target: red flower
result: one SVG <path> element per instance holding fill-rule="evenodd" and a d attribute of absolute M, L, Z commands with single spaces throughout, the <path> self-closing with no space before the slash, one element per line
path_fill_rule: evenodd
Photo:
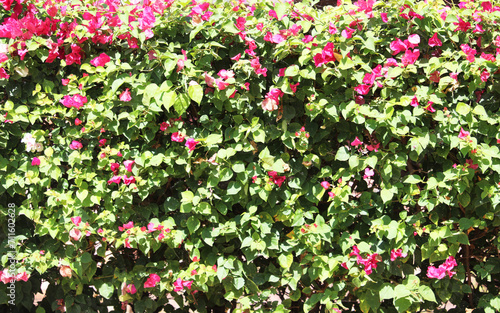
<path fill-rule="evenodd" d="M 190 151 L 192 151 L 196 148 L 195 147 L 199 142 L 195 140 L 192 138 L 188 138 L 186 141 L 185 146 L 189 148 Z"/>
<path fill-rule="evenodd" d="M 279 176 L 276 171 L 269 171 L 268 174 L 274 183 L 280 187 L 281 187 L 282 183 L 286 180 L 286 176 Z"/>
<path fill-rule="evenodd" d="M 486 82 L 488 79 L 490 75 L 490 73 L 485 69 L 484 69 L 480 76 L 480 78 L 482 82 Z"/>
<path fill-rule="evenodd" d="M 361 84 L 356 87 L 353 89 L 361 95 L 367 95 L 370 90 L 370 86 L 365 84 Z"/>
<path fill-rule="evenodd" d="M 438 71 L 433 71 L 435 72 L 431 73 L 430 78 L 431 81 L 437 83 L 439 83 L 440 79 L 440 72 Z"/>

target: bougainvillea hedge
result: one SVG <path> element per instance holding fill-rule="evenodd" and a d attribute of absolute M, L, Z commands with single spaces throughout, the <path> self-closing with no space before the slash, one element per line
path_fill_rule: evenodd
<path fill-rule="evenodd" d="M 500 170 L 499 95 L 500 7 L 490 1 L 464 2 L 450 8 L 440 1 L 360 1 L 316 10 L 311 2 L 146 0 L 142 1 L 64 1 L 2 0 L 0 35 L 0 192 L 2 241 L 0 303 L 30 312 L 103 312 L 132 308 L 136 312 L 173 311 L 256 312 L 414 312 L 455 306 L 457 313 L 471 307 L 485 313 L 500 310 L 499 282 Z M 35 306 L 32 300 L 44 281 L 49 283 L 44 299 Z M 10 286 L 15 286 L 15 300 L 10 299 Z"/>

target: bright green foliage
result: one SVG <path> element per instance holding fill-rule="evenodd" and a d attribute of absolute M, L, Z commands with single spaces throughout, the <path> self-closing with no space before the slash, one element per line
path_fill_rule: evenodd
<path fill-rule="evenodd" d="M 109 306 L 119 312 L 126 301 L 136 312 L 175 311 L 205 312 L 215 309 L 237 312 L 350 312 L 418 312 L 451 302 L 463 313 L 466 307 L 478 307 L 489 313 L 500 310 L 499 282 L 500 172 L 500 139 L 499 90 L 500 8 L 480 1 L 446 9 L 442 1 L 370 1 L 316 9 L 312 2 L 216 1 L 208 6 L 186 0 L 155 1 L 39 2 L 28 0 L 21 4 L 2 1 L 0 35 L 0 228 L 8 235 L 9 207 L 15 206 L 15 238 L 4 238 L 0 249 L 2 269 L 9 266 L 8 252 L 15 248 L 18 274 L 26 273 L 30 279 L 17 282 L 16 306 L 31 312 L 52 312 L 65 305 L 66 312 L 106 312 Z M 51 284 L 37 310 L 32 301 L 43 279 Z M 8 284 L 0 283 L 0 304 L 8 304 Z"/>

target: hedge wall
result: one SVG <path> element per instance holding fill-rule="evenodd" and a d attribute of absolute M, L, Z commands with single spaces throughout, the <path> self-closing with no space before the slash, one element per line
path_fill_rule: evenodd
<path fill-rule="evenodd" d="M 413 2 L 400 0 L 344 2 L 318 9 L 310 2 L 241 0 L 204 2 L 182 0 L 68 1 L 1 0 L 0 51 L 0 224 L 2 229 L 0 303 L 12 310 L 32 312 L 103 312 L 132 309 L 136 312 L 348 312 L 414 312 L 455 307 L 454 311 L 494 312 L 500 310 L 500 265 L 499 252 L 500 200 L 499 101 L 500 5 L 487 1 L 467 1 L 451 7 L 440 1 Z M 42 282 L 49 282 L 43 300 L 34 305 L 34 294 L 41 292 Z"/>

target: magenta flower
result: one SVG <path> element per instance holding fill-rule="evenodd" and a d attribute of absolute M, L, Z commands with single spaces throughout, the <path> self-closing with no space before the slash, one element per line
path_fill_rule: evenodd
<path fill-rule="evenodd" d="M 74 140 L 74 142 L 73 140 L 69 147 L 73 150 L 77 150 L 83 148 L 83 145 L 79 142 Z"/>
<path fill-rule="evenodd" d="M 365 84 L 361 84 L 356 87 L 353 89 L 361 95 L 367 95 L 370 90 L 370 86 Z"/>
<path fill-rule="evenodd" d="M 40 164 L 40 159 L 38 157 L 34 157 L 32 160 L 32 161 L 31 165 L 34 166 L 39 166 Z"/>
<path fill-rule="evenodd" d="M 185 146 L 189 148 L 190 151 L 192 151 L 196 148 L 195 147 L 199 142 L 195 140 L 192 138 L 188 138 L 186 141 Z"/>
<path fill-rule="evenodd" d="M 237 20 L 236 24 L 236 28 L 240 30 L 240 31 L 244 31 L 245 30 L 245 26 L 246 20 L 244 17 L 238 17 Z"/>
<path fill-rule="evenodd" d="M 134 284 L 130 284 L 126 286 L 124 291 L 127 293 L 131 294 L 135 294 L 137 292 L 136 288 Z"/>
<path fill-rule="evenodd" d="M 115 172 L 118 171 L 120 165 L 118 164 L 120 163 L 112 163 L 110 166 L 111 171 Z"/>
<path fill-rule="evenodd" d="M 72 217 L 71 220 L 73 222 L 75 226 L 79 226 L 79 225 L 81 221 L 81 217 L 79 216 L 75 216 L 77 217 Z"/>
<path fill-rule="evenodd" d="M 321 184 L 322 187 L 326 190 L 330 188 L 330 183 L 326 181 L 322 181 Z"/>
<path fill-rule="evenodd" d="M 402 249 L 393 249 L 392 251 L 391 249 L 390 257 L 391 261 L 395 261 L 398 257 L 403 258 L 404 258 L 408 255 L 407 254 L 402 252 Z"/>
<path fill-rule="evenodd" d="M 171 138 L 171 140 L 176 142 L 180 142 L 184 141 L 184 136 L 178 132 L 174 132 L 176 133 L 172 133 Z"/>
<path fill-rule="evenodd" d="M 151 288 L 155 287 L 158 282 L 160 282 L 161 278 L 156 274 L 150 274 L 149 278 L 147 280 L 144 284 L 144 288 Z"/>
<path fill-rule="evenodd" d="M 383 12 L 381 14 L 381 18 L 384 23 L 388 23 L 388 18 L 387 13 Z"/>
<path fill-rule="evenodd" d="M 123 181 L 125 185 L 130 185 L 128 184 L 134 183 L 136 182 L 135 177 L 131 176 L 132 177 L 127 177 L 127 175 L 124 175 L 123 177 Z"/>
<path fill-rule="evenodd" d="M 348 27 L 346 27 L 341 33 L 342 36 L 347 39 L 352 38 L 352 35 L 355 31 L 356 30 Z"/>
<path fill-rule="evenodd" d="M 65 107 L 69 108 L 74 107 L 78 110 L 82 107 L 84 106 L 84 104 L 88 102 L 88 99 L 84 96 L 77 94 L 76 94 L 72 96 L 66 95 L 60 101 Z"/>
<path fill-rule="evenodd" d="M 478 164 L 473 164 L 473 160 L 471 159 L 467 159 L 466 162 L 467 165 L 468 163 L 469 167 L 469 168 L 474 169 L 474 170 L 478 168 Z"/>
<path fill-rule="evenodd" d="M 357 136 L 355 139 L 351 144 L 351 146 L 357 146 L 362 144 L 362 143 Z"/>
<path fill-rule="evenodd" d="M 104 66 L 111 60 L 109 56 L 107 54 L 103 53 L 101 53 L 98 57 L 94 58 L 90 63 L 94 66 L 98 67 L 99 66 Z"/>
<path fill-rule="evenodd" d="M 135 161 L 133 160 L 127 160 L 123 161 L 123 163 L 125 167 L 128 172 L 132 172 L 132 168 L 135 163 Z"/>
<path fill-rule="evenodd" d="M 166 131 L 168 129 L 169 125 L 167 122 L 162 122 L 160 125 L 160 130 L 162 131 Z"/>
<path fill-rule="evenodd" d="M 435 33 L 429 40 L 428 45 L 431 47 L 438 46 L 442 46 L 442 44 L 441 40 L 437 37 L 437 33 Z"/>
<path fill-rule="evenodd" d="M 131 94 L 129 90 L 129 88 L 125 88 L 127 89 L 121 93 L 119 97 L 119 100 L 124 102 L 128 102 L 132 100 Z"/>
<path fill-rule="evenodd" d="M 106 139 L 102 139 L 100 140 L 99 141 L 99 147 L 102 147 L 106 145 L 107 140 Z"/>
<path fill-rule="evenodd" d="M 109 180 L 108 181 L 108 185 L 109 185 L 113 183 L 119 184 L 121 182 L 121 178 L 123 177 L 120 176 L 114 176 Z"/>
<path fill-rule="evenodd" d="M 425 109 L 431 113 L 433 113 L 437 111 L 433 108 L 432 104 L 434 103 L 430 101 L 429 100 L 428 105 Z"/>
<path fill-rule="evenodd" d="M 417 107 L 419 105 L 418 100 L 416 96 L 414 96 L 411 101 L 410 105 L 414 107 Z"/>
<path fill-rule="evenodd" d="M 484 69 L 482 73 L 480 74 L 480 78 L 482 82 L 486 82 L 490 76 L 490 73 L 486 70 Z"/>
<path fill-rule="evenodd" d="M 469 135 L 470 137 L 470 133 L 467 131 L 466 131 L 462 128 L 461 127 L 460 132 L 458 136 L 459 139 L 466 139 Z"/>
<path fill-rule="evenodd" d="M 431 278 L 442 279 L 446 276 L 446 274 L 451 278 L 452 276 L 456 274 L 457 273 L 452 271 L 452 269 L 458 265 L 454 257 L 453 256 L 449 256 L 445 262 L 437 268 L 433 266 L 428 267 L 427 276 L 427 277 Z"/>
<path fill-rule="evenodd" d="M 180 278 L 179 278 L 174 282 L 173 287 L 174 285 L 174 291 L 178 292 L 181 291 L 186 287 L 189 289 L 191 289 L 192 283 L 192 281 L 185 281 Z"/>
<path fill-rule="evenodd" d="M 286 176 L 279 176 L 276 171 L 269 171 L 268 174 L 271 178 L 274 183 L 280 187 L 281 187 L 282 183 L 286 180 Z"/>

